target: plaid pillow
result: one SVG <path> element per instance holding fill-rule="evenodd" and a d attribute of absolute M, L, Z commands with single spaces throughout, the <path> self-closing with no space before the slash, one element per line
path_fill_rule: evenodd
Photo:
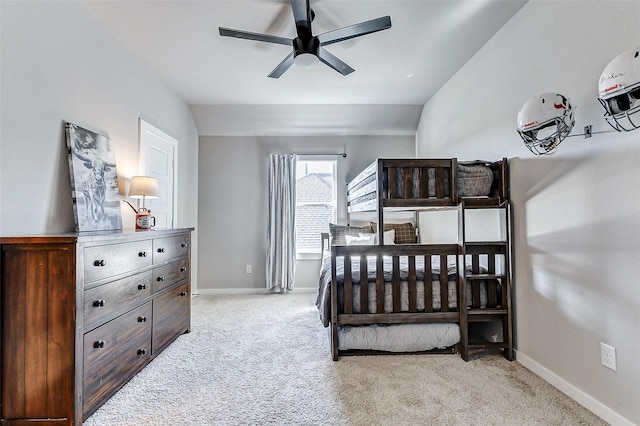
<path fill-rule="evenodd" d="M 331 240 L 331 245 L 347 245 L 345 235 L 351 235 L 349 236 L 359 237 L 361 233 L 373 233 L 371 226 L 357 227 L 346 226 L 342 225 L 338 225 L 330 223 L 329 228 Z"/>
<path fill-rule="evenodd" d="M 409 222 L 400 224 L 390 223 L 384 223 L 384 232 L 392 229 L 395 230 L 395 244 L 413 244 L 417 243 L 417 238 L 414 225 Z M 373 232 L 377 233 L 377 222 L 370 222 Z"/>

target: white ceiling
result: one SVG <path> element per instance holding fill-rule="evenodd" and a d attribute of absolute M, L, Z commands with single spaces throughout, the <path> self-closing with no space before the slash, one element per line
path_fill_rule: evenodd
<path fill-rule="evenodd" d="M 525 4 L 527 0 L 310 0 L 316 16 L 312 26 L 314 35 L 386 15 L 391 15 L 392 28 L 332 45 L 326 48 L 357 71 L 345 77 L 322 64 L 310 69 L 291 67 L 279 80 L 266 77 L 292 50 L 287 46 L 223 37 L 218 34 L 218 26 L 291 38 L 295 37 L 295 28 L 288 0 L 232 0 L 94 1 L 81 2 L 115 37 L 191 106 L 200 135 L 270 134 L 415 134 L 423 104 Z"/>

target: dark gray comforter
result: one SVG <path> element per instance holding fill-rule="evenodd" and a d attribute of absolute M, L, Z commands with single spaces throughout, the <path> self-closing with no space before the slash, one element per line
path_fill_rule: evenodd
<path fill-rule="evenodd" d="M 326 255 L 323 259 L 319 283 L 319 290 L 316 303 L 323 326 L 328 327 L 331 315 L 330 309 L 331 265 L 331 257 Z M 440 261 L 438 257 L 433 258 L 431 280 L 432 284 L 433 310 L 441 309 L 440 284 Z M 392 274 L 392 261 L 390 256 L 384 256 L 385 302 L 385 312 L 392 312 L 393 300 L 391 284 Z M 401 311 L 408 311 L 408 260 L 407 256 L 400 256 L 401 303 Z M 376 257 L 372 256 L 367 258 L 367 267 L 368 275 L 367 280 L 369 287 L 369 312 L 375 312 Z M 457 268 L 455 262 L 447 264 L 449 309 L 454 309 L 457 305 Z M 360 278 L 360 258 L 352 257 L 353 304 L 355 313 L 360 312 L 360 294 L 359 290 Z M 424 310 L 424 278 L 425 272 L 423 256 L 416 256 L 416 267 L 418 302 L 417 310 Z M 336 261 L 338 286 L 342 286 L 344 282 L 344 258 L 338 257 Z M 486 285 L 481 285 L 481 305 L 486 305 L 487 296 Z M 467 305 L 471 306 L 471 292 L 470 283 L 467 283 Z M 339 292 L 339 306 L 343 307 L 342 292 Z M 470 266 L 466 266 L 470 273 Z"/>

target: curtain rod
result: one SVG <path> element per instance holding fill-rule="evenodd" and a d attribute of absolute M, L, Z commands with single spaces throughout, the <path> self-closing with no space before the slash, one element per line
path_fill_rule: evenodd
<path fill-rule="evenodd" d="M 295 155 L 304 156 L 341 156 L 344 158 L 348 157 L 347 156 L 347 153 L 298 153 Z"/>

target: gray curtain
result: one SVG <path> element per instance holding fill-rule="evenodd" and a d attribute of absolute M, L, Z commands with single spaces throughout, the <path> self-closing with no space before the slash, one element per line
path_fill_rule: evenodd
<path fill-rule="evenodd" d="M 294 284 L 296 251 L 295 228 L 296 156 L 289 154 L 269 154 L 269 200 L 266 275 L 266 284 L 268 289 L 272 289 L 284 293 L 293 289 Z"/>

